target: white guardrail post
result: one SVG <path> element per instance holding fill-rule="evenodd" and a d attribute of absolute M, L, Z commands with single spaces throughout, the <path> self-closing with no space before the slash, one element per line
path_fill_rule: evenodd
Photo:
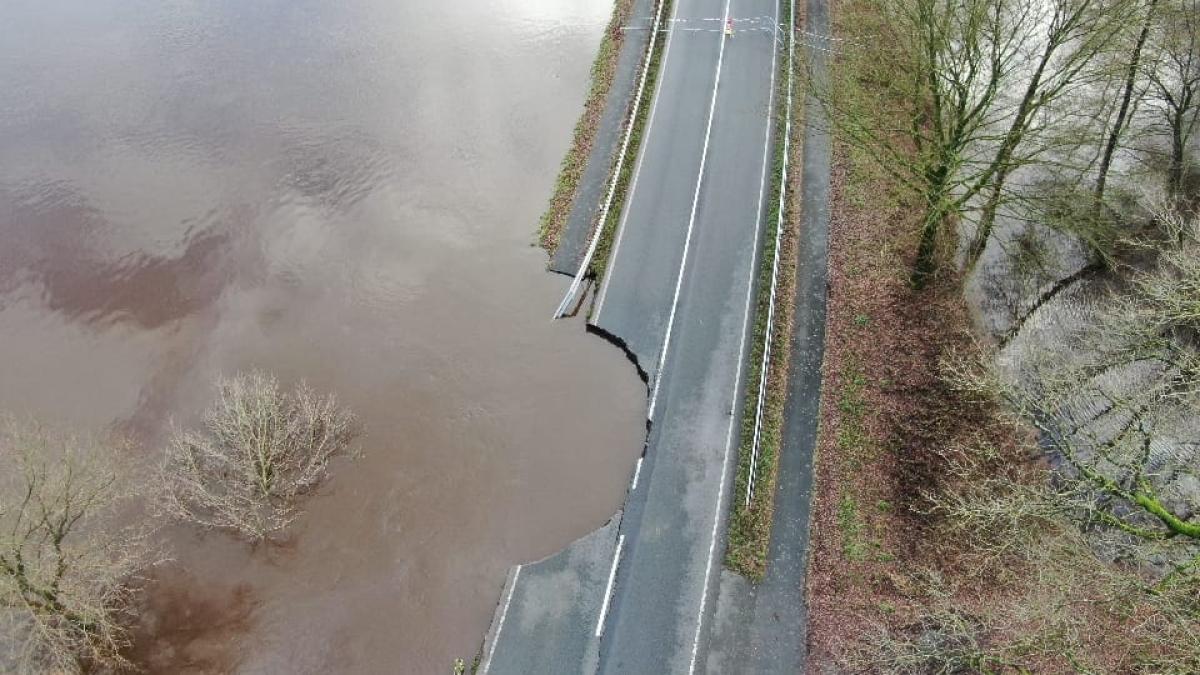
<path fill-rule="evenodd" d="M 773 329 L 780 257 L 780 249 L 784 222 L 790 159 L 790 149 L 793 101 L 795 38 L 795 0 L 790 0 L 788 59 L 787 99 L 785 113 L 784 146 L 771 281 L 766 330 L 757 399 L 750 463 L 745 502 L 745 507 L 749 507 L 753 496 L 757 462 L 762 440 L 761 435 L 773 338 Z"/>
<path fill-rule="evenodd" d="M 610 186 L 600 214 L 594 227 L 586 253 L 565 296 L 556 310 L 552 320 L 562 317 L 577 295 L 598 246 L 603 229 L 612 205 L 627 155 L 640 107 L 657 43 L 665 0 L 658 0 L 658 6 L 635 99 L 627 120 L 626 131 L 616 166 L 612 174 Z"/>

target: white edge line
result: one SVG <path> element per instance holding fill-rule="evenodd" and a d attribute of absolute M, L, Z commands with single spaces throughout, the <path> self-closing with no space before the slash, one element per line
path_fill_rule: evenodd
<path fill-rule="evenodd" d="M 622 552 L 625 535 L 620 535 L 612 562 L 602 605 L 595 631 L 595 637 L 602 637 L 605 620 L 610 606 L 612 590 L 615 582 L 615 578 Z"/>
<path fill-rule="evenodd" d="M 611 271 L 615 265 L 620 249 L 630 210 L 627 206 L 632 203 L 638 184 L 641 170 L 649 144 L 648 140 L 654 125 L 660 94 L 664 81 L 662 74 L 666 72 L 673 39 L 674 31 L 668 33 L 660 69 L 660 73 L 656 83 L 644 138 L 639 148 L 638 158 L 631 181 L 628 198 L 617 231 L 612 254 L 597 299 L 594 320 L 598 322 L 605 300 L 610 281 L 612 277 Z M 675 1 L 672 7 L 672 17 L 668 21 L 676 21 L 679 2 Z"/>
<path fill-rule="evenodd" d="M 645 457 L 639 457 L 638 462 L 637 460 L 635 471 L 631 485 L 630 490 L 631 494 L 637 487 L 644 458 Z"/>
<path fill-rule="evenodd" d="M 485 675 L 488 673 L 496 647 L 499 642 L 504 625 L 508 609 L 512 599 L 520 574 L 522 566 L 518 565 L 514 574 L 499 620 L 497 627 L 487 658 L 480 671 L 480 675 Z"/>
<path fill-rule="evenodd" d="M 683 251 L 676 282 L 671 309 L 657 366 L 654 373 L 655 383 L 652 393 L 647 418 L 653 422 L 657 399 L 662 379 L 661 376 L 668 354 L 683 281 L 687 267 L 688 257 L 705 171 L 721 77 L 721 72 L 727 39 L 722 35 L 719 51 L 703 147 Z M 725 19 L 728 19 L 731 0 L 726 0 L 725 9 Z"/>
<path fill-rule="evenodd" d="M 592 233 L 587 251 L 567 292 L 552 318 L 556 319 L 562 316 L 578 292 L 585 275 L 598 246 L 600 234 L 607 219 L 625 161 L 644 91 L 653 57 L 658 28 L 661 20 L 664 0 L 659 0 L 659 6 L 646 54 L 638 89 L 629 118 L 617 165 L 612 174 L 609 190 L 600 214 Z"/>
<path fill-rule="evenodd" d="M 766 389 L 770 365 L 773 339 L 773 324 L 775 309 L 781 243 L 789 173 L 793 96 L 795 35 L 794 25 L 794 4 L 795 0 L 791 0 L 793 18 L 789 22 L 788 93 L 785 111 L 784 150 L 777 217 L 773 266 L 764 348 L 761 366 L 752 448 L 745 503 L 748 508 L 753 496 L 758 456 L 761 445 L 761 428 L 765 405 Z"/>
<path fill-rule="evenodd" d="M 737 418 L 736 414 L 731 414 L 727 434 L 726 445 L 723 457 L 717 504 L 715 509 L 708 555 L 702 589 L 701 601 L 698 612 L 689 668 L 689 675 L 695 674 L 712 570 L 715 557 L 716 543 L 723 509 L 730 454 L 733 443 L 734 422 Z M 763 189 L 763 183 L 760 181 L 760 199 L 757 212 L 754 243 L 743 318 L 743 330 L 740 340 L 738 361 L 736 366 L 732 410 L 736 407 L 737 395 L 740 385 L 747 335 L 750 331 L 750 312 L 757 267 L 757 258 L 761 228 Z M 774 96 L 774 88 L 778 50 L 773 50 L 771 82 L 769 100 L 769 109 L 773 114 Z M 764 176 L 769 155 L 771 122 L 768 118 L 767 139 L 764 150 Z M 778 25 L 778 5 L 775 21 Z"/>

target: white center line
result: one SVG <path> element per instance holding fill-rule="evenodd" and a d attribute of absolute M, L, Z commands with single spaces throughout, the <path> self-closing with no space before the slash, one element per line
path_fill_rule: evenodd
<path fill-rule="evenodd" d="M 708 555 L 703 583 L 701 600 L 698 612 L 689 668 L 689 675 L 695 674 L 712 571 L 715 558 L 716 546 L 724 504 L 729 463 L 734 437 L 734 426 L 737 415 L 731 413 L 729 422 L 720 478 L 718 497 L 714 514 Z M 735 410 L 741 379 L 747 335 L 750 331 L 750 313 L 753 296 L 754 281 L 757 273 L 757 255 L 759 247 L 763 201 L 765 192 L 766 170 L 769 161 L 770 149 L 771 118 L 768 116 L 756 219 L 754 242 L 743 319 L 743 331 L 740 339 L 733 391 L 733 399 L 730 410 Z M 773 115 L 776 66 L 778 49 L 773 49 L 768 115 Z M 778 25 L 778 8 L 774 25 Z"/>
<path fill-rule="evenodd" d="M 655 374 L 655 384 L 651 397 L 648 413 L 648 420 L 653 421 L 663 370 L 669 350 L 679 299 L 686 270 L 689 250 L 695 223 L 707 160 L 720 81 L 724 54 L 727 40 L 723 37 L 721 39 L 701 158 L 679 271 L 677 277 L 671 309 Z M 726 0 L 724 20 L 728 20 L 731 0 Z"/>
<path fill-rule="evenodd" d="M 595 637 L 601 637 L 603 630 L 606 617 L 609 609 L 614 582 L 622 552 L 625 535 L 620 535 L 612 562 L 602 605 L 595 631 Z"/>
<path fill-rule="evenodd" d="M 480 670 L 480 675 L 486 675 L 490 667 L 494 653 L 499 642 L 504 625 L 506 617 L 521 571 L 521 566 L 518 565 L 514 574 L 513 579 L 506 597 L 505 603 L 502 609 L 497 628 L 490 647 L 487 658 Z"/>
<path fill-rule="evenodd" d="M 636 466 L 635 472 L 630 489 L 631 494 L 637 487 L 644 458 L 645 457 L 639 457 Z"/>

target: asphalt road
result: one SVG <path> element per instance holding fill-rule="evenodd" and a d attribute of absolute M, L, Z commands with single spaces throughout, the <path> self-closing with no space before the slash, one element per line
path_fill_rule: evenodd
<path fill-rule="evenodd" d="M 726 0 L 676 0 L 648 125 L 607 270 L 593 314 L 593 324 L 622 339 L 645 373 L 653 380 L 673 300 L 702 157 L 716 71 L 722 43 L 721 23 Z M 683 31 L 682 27 L 712 29 Z"/>
<path fill-rule="evenodd" d="M 729 495 L 735 468 L 754 277 L 765 223 L 774 83 L 779 19 L 777 0 L 675 0 L 653 106 L 614 248 L 593 315 L 593 325 L 624 344 L 647 375 L 651 392 L 646 453 L 632 482 L 617 534 L 578 542 L 544 565 L 516 570 L 505 587 L 484 651 L 484 673 L 546 673 L 577 672 L 630 673 L 688 673 L 705 671 L 721 573 Z M 526 620 L 522 616 L 549 616 L 526 608 L 530 598 L 557 606 L 558 621 Z M 724 37 L 725 17 L 734 19 L 735 37 Z M 610 571 L 597 600 L 596 590 L 603 570 Z M 582 598 L 578 607 L 560 608 L 571 597 Z"/>
<path fill-rule="evenodd" d="M 586 675 L 596 672 L 599 638 L 594 628 L 603 603 L 615 548 L 620 518 L 619 514 L 603 527 L 578 540 L 559 553 L 539 562 L 518 566 L 510 573 L 501 602 L 498 606 L 480 663 L 480 673 Z"/>
<path fill-rule="evenodd" d="M 626 538 L 601 643 L 599 673 L 684 673 L 704 670 L 724 543 L 724 528 L 734 464 L 750 313 L 751 283 L 764 222 L 765 178 L 772 157 L 768 145 L 779 4 L 773 0 L 678 0 L 658 95 L 632 192 L 593 322 L 624 342 L 650 377 L 652 423 L 639 487 L 631 494 L 620 531 Z M 726 13 L 734 19 L 735 37 L 724 39 L 721 28 Z"/>

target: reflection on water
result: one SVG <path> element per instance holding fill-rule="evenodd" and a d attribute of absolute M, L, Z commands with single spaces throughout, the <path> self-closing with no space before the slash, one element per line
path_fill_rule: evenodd
<path fill-rule="evenodd" d="M 387 0 L 217 0 L 7 0 L 0 8 L 0 405 L 90 427 L 116 425 L 143 439 L 148 462 L 170 420 L 194 421 L 218 373 L 257 365 L 338 393 L 365 421 L 364 458 L 341 464 L 286 548 L 255 551 L 225 537 L 167 528 L 177 559 L 151 587 L 137 656 L 153 671 L 340 672 L 437 672 L 456 656 L 471 657 L 486 626 L 507 564 L 542 556 L 604 521 L 618 504 L 639 444 L 643 386 L 620 354 L 571 325 L 546 320 L 564 283 L 541 272 L 543 257 L 528 245 L 586 86 L 587 70 L 611 4 L 605 0 L 467 0 L 439 3 Z"/>

